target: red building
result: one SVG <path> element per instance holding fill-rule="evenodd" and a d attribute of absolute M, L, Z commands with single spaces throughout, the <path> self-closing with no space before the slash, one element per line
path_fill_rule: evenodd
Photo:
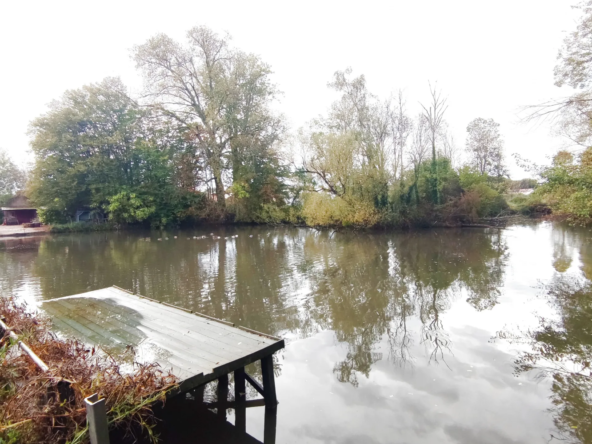
<path fill-rule="evenodd" d="M 4 206 L 0 208 L 4 214 L 4 225 L 19 225 L 25 223 L 29 223 L 36 219 L 37 219 L 37 209 L 31 206 L 31 205 L 27 198 L 23 195 L 18 195 L 8 201 Z"/>

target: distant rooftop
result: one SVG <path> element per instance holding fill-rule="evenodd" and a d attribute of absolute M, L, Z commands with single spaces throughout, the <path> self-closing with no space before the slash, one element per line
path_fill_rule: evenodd
<path fill-rule="evenodd" d="M 19 194 L 8 201 L 2 208 L 0 209 L 4 211 L 9 210 L 28 210 L 26 209 L 32 210 L 36 209 L 29 201 L 24 195 Z"/>

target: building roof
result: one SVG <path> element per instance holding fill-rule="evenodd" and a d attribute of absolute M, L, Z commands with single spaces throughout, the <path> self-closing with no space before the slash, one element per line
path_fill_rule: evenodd
<path fill-rule="evenodd" d="M 8 201 L 0 209 L 4 211 L 9 210 L 35 210 L 36 208 L 32 206 L 28 199 L 23 195 L 19 194 Z"/>

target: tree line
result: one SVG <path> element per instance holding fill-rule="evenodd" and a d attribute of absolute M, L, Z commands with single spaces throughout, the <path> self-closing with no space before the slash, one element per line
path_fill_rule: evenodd
<path fill-rule="evenodd" d="M 559 87 L 571 87 L 571 92 L 567 97 L 550 100 L 544 103 L 526 108 L 525 121 L 540 120 L 549 124 L 554 133 L 565 138 L 570 143 L 570 149 L 562 149 L 554 156 L 550 165 L 536 165 L 517 156 L 517 160 L 535 175 L 541 185 L 535 192 L 520 204 L 524 207 L 546 205 L 558 216 L 576 224 L 587 225 L 592 224 L 592 60 L 589 55 L 592 45 L 592 0 L 586 0 L 580 2 L 575 8 L 582 11 L 575 30 L 567 34 L 558 55 L 558 62 L 554 71 L 555 85 Z"/>
<path fill-rule="evenodd" d="M 38 208 L 41 220 L 51 224 L 69 222 L 77 210 L 86 209 L 120 224 L 142 223 L 157 227 L 205 222 L 272 223 L 288 222 L 322 226 L 339 225 L 350 226 L 411 225 L 461 221 L 500 214 L 508 208 L 502 195 L 508 186 L 499 124 L 492 119 L 477 118 L 467 125 L 467 164 L 458 163 L 459 151 L 446 123 L 447 99 L 436 85 L 429 85 L 430 99 L 415 118 L 409 114 L 403 92 L 383 99 L 368 91 L 364 75 L 354 76 L 351 69 L 336 72 L 329 86 L 340 95 L 325 115 L 312 120 L 291 138 L 284 117 L 276 110 L 280 90 L 271 80 L 271 67 L 257 56 L 232 47 L 228 36 L 222 36 L 205 27 L 196 27 L 188 31 L 184 45 L 161 33 L 132 49 L 133 59 L 144 80 L 144 91 L 134 98 L 118 77 L 66 91 L 60 99 L 51 103 L 48 111 L 31 122 L 29 131 L 35 163 L 28 175 L 26 194 Z"/>

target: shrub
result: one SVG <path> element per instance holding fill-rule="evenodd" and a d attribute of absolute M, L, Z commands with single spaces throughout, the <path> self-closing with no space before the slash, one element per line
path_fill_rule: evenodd
<path fill-rule="evenodd" d="M 472 185 L 463 195 L 458 202 L 458 212 L 470 220 L 474 220 L 485 217 L 494 217 L 499 215 L 510 208 L 503 196 L 484 182 L 477 182 Z"/>
<path fill-rule="evenodd" d="M 563 151 L 558 153 L 553 160 L 553 165 L 543 171 L 541 175 L 545 182 L 533 193 L 540 197 L 542 202 L 549 205 L 555 214 L 567 217 L 569 221 L 576 224 L 585 225 L 592 223 L 592 147 L 588 148 L 576 158 L 570 153 Z"/>
<path fill-rule="evenodd" d="M 83 222 L 71 222 L 73 223 L 61 224 L 55 224 L 50 226 L 50 233 L 66 233 L 87 232 L 110 231 L 117 230 L 119 227 L 119 225 L 112 222 L 99 223 Z"/>
<path fill-rule="evenodd" d="M 309 193 L 304 196 L 304 203 L 302 211 L 302 216 L 307 225 L 314 226 L 340 226 L 370 227 L 375 225 L 380 221 L 380 216 L 374 207 L 373 203 L 350 197 L 346 199 L 339 197 L 321 193 Z"/>
<path fill-rule="evenodd" d="M 29 443 L 52 444 L 88 442 L 88 427 L 86 419 L 84 399 L 94 393 L 105 399 L 108 423 L 111 429 L 117 428 L 134 436 L 133 427 L 140 426 L 153 443 L 157 441 L 152 430 L 156 421 L 151 407 L 157 402 L 164 402 L 167 392 L 176 388 L 176 378 L 160 369 L 154 364 L 137 363 L 132 350 L 126 350 L 126 358 L 134 363 L 134 371 L 127 373 L 110 354 L 97 347 L 91 347 L 76 340 L 59 338 L 51 332 L 49 319 L 39 316 L 32 316 L 24 305 L 20 305 L 8 298 L 0 298 L 0 314 L 13 332 L 26 341 L 28 346 L 49 366 L 52 375 L 42 374 L 26 355 L 16 352 L 19 343 L 3 331 L 0 337 L 0 437 L 0 443 Z M 55 382 L 62 379 L 72 381 L 68 395 L 60 391 Z"/>
<path fill-rule="evenodd" d="M 135 193 L 124 190 L 117 194 L 108 198 L 109 202 L 106 208 L 109 214 L 109 219 L 117 223 L 130 223 L 141 222 L 147 219 L 156 209 L 153 203 L 153 199 L 141 196 Z"/>
<path fill-rule="evenodd" d="M 478 195 L 478 205 L 476 210 L 479 217 L 487 217 L 496 216 L 508 209 L 508 204 L 500 193 L 484 183 L 480 183 L 473 186 L 470 190 Z"/>

